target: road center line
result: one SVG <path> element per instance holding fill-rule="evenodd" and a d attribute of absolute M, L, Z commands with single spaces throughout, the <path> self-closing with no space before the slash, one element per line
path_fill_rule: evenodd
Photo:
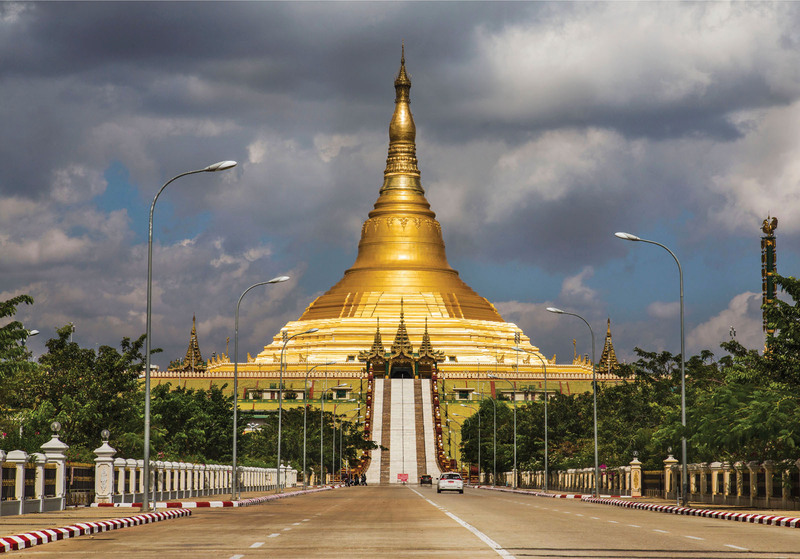
<path fill-rule="evenodd" d="M 725 546 L 736 550 L 745 551 L 749 551 L 749 549 L 731 544 L 725 544 Z"/>
<path fill-rule="evenodd" d="M 263 546 L 265 542 L 255 542 L 249 547 L 252 548 L 259 548 Z"/>
<path fill-rule="evenodd" d="M 654 532 L 657 532 L 666 534 L 670 533 L 668 531 L 660 529 L 653 529 Z"/>
<path fill-rule="evenodd" d="M 499 555 L 508 559 L 515 559 L 514 556 L 485 534 L 473 526 L 466 522 L 436 503 L 425 497 L 420 493 L 412 488 L 409 487 L 413 492 L 424 499 L 430 504 L 442 511 L 446 515 L 471 532 L 492 549 Z"/>
<path fill-rule="evenodd" d="M 703 539 L 705 538 L 699 537 L 688 535 L 683 536 L 689 539 L 698 540 L 705 540 Z"/>
<path fill-rule="evenodd" d="M 638 525 L 628 524 L 629 527 L 639 528 L 642 527 Z"/>
<path fill-rule="evenodd" d="M 274 538 L 280 536 L 280 534 L 278 533 L 273 533 L 269 535 L 268 538 Z"/>

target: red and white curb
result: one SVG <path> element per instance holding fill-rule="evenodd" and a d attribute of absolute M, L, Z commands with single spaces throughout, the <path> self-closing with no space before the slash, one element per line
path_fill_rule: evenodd
<path fill-rule="evenodd" d="M 326 491 L 342 487 L 341 485 L 336 485 L 312 489 L 277 494 L 273 494 L 265 496 L 234 501 L 230 500 L 220 501 L 163 501 L 155 503 L 155 509 L 196 508 L 215 508 L 246 507 L 284 498 Z M 130 508 L 141 507 L 141 503 L 101 503 L 90 505 L 93 507 L 107 507 Z"/>
<path fill-rule="evenodd" d="M 478 489 L 482 489 L 509 492 L 519 494 L 524 494 L 542 497 L 568 499 L 583 499 L 587 497 L 591 497 L 591 495 L 575 494 L 567 494 L 547 493 L 540 491 L 535 491 L 515 489 L 505 487 L 483 486 L 474 486 Z M 633 498 L 629 496 L 613 495 L 601 495 L 601 498 L 630 499 Z"/>
<path fill-rule="evenodd" d="M 92 522 L 78 523 L 67 527 L 28 532 L 20 535 L 7 536 L 0 538 L 0 553 L 25 549 L 38 545 L 61 540 L 113 530 L 141 525 L 179 517 L 189 516 L 193 513 L 187 509 L 178 509 L 161 512 L 146 513 L 126 518 L 114 519 Z"/>
<path fill-rule="evenodd" d="M 742 513 L 683 507 L 672 505 L 664 505 L 599 498 L 594 498 L 586 495 L 582 500 L 589 502 L 629 508 L 633 508 L 680 515 L 697 516 L 707 518 L 714 518 L 749 523 L 800 528 L 800 517 L 794 517 L 775 515 L 767 515 L 752 513 Z"/>

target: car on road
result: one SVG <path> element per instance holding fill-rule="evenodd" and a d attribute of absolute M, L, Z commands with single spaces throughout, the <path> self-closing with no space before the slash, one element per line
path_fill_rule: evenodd
<path fill-rule="evenodd" d="M 426 474 L 421 476 L 419 481 L 419 485 L 431 485 L 432 487 L 432 476 Z"/>
<path fill-rule="evenodd" d="M 457 491 L 463 495 L 463 481 L 461 475 L 455 472 L 447 472 L 442 474 L 437 483 L 437 493 L 441 493 L 443 491 Z"/>

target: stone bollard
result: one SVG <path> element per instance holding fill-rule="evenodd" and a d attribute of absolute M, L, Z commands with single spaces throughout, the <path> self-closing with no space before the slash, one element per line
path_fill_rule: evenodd
<path fill-rule="evenodd" d="M 642 497 L 642 483 L 641 462 L 635 457 L 630 463 L 631 476 L 630 495 L 633 497 Z"/>
<path fill-rule="evenodd" d="M 663 461 L 664 465 L 665 481 L 665 491 L 664 498 L 668 498 L 668 494 L 674 490 L 676 495 L 678 494 L 678 487 L 677 478 L 675 474 L 677 465 L 679 461 L 674 458 L 672 454 L 669 454 L 667 459 Z"/>
<path fill-rule="evenodd" d="M 17 514 L 21 515 L 24 514 L 25 490 L 25 465 L 28 459 L 28 455 L 25 451 L 19 450 L 13 450 L 8 453 L 6 460 L 9 463 L 14 464 L 15 474 L 14 495 L 12 500 L 19 500 L 19 508 Z"/>
<path fill-rule="evenodd" d="M 114 457 L 116 450 L 108 445 L 110 434 L 106 429 L 101 434 L 102 438 L 102 445 L 93 451 L 96 455 L 95 462 L 95 503 L 112 503 L 113 501 Z"/>
<path fill-rule="evenodd" d="M 59 422 L 54 422 L 51 426 L 53 433 L 50 441 L 41 446 L 40 449 L 47 459 L 47 463 L 56 464 L 55 496 L 61 500 L 56 510 L 64 510 L 66 507 L 66 457 L 65 453 L 69 446 L 59 440 L 58 433 L 61 427 Z"/>

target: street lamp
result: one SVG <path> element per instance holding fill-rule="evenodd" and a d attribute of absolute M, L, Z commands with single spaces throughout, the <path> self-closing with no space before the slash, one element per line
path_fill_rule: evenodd
<path fill-rule="evenodd" d="M 357 422 L 359 418 L 364 416 L 359 416 L 360 408 L 357 408 L 352 410 L 343 412 L 340 416 L 341 416 L 339 423 L 339 460 L 338 464 L 340 473 L 342 469 L 342 465 L 344 461 L 343 456 L 343 433 L 344 429 L 343 424 L 345 418 L 347 417 L 348 413 L 355 413 L 353 419 Z M 357 401 L 354 399 L 350 399 L 344 400 L 341 402 L 352 402 Z M 349 477 L 349 458 L 347 464 L 347 473 Z M 336 416 L 334 412 L 334 419 Z"/>
<path fill-rule="evenodd" d="M 492 485 L 496 487 L 496 432 L 497 434 L 496 426 L 497 428 L 496 419 L 496 403 L 495 399 L 490 397 L 489 400 L 493 406 L 493 471 L 492 469 L 493 475 Z"/>
<path fill-rule="evenodd" d="M 516 387 L 510 380 L 496 376 L 498 375 L 488 374 L 487 377 L 508 382 L 512 389 L 513 407 L 513 411 L 514 417 L 513 421 L 514 433 L 514 448 L 513 471 L 513 476 L 512 485 L 513 489 L 517 489 L 517 426 L 516 403 Z"/>
<path fill-rule="evenodd" d="M 592 349 L 593 407 L 594 452 L 595 472 L 595 498 L 599 497 L 599 485 L 600 481 L 599 477 L 598 442 L 597 409 L 597 386 L 595 364 L 595 339 L 593 330 L 587 321 L 581 316 L 574 313 L 570 313 L 554 307 L 548 307 L 546 310 L 552 313 L 568 315 L 577 317 L 585 323 L 589 329 L 591 334 Z"/>
<path fill-rule="evenodd" d="M 687 444 L 687 440 L 685 435 L 686 427 L 686 405 L 685 376 L 685 345 L 684 322 L 684 289 L 682 267 L 677 257 L 669 248 L 662 244 L 655 241 L 643 239 L 635 235 L 618 231 L 615 236 L 621 239 L 630 241 L 647 243 L 656 245 L 667 251 L 673 258 L 677 265 L 679 274 L 680 304 L 680 343 L 681 347 L 680 351 L 681 387 L 681 422 L 684 432 L 681 440 L 682 454 L 681 477 L 681 495 L 680 500 L 682 505 L 686 507 L 688 500 Z"/>
<path fill-rule="evenodd" d="M 238 164 L 234 161 L 222 161 L 201 169 L 182 173 L 167 181 L 156 194 L 151 205 L 149 216 L 148 249 L 148 267 L 146 305 L 145 376 L 144 444 L 143 468 L 143 478 L 144 492 L 141 509 L 146 511 L 150 510 L 149 496 L 150 486 L 150 402 L 151 366 L 151 327 L 152 305 L 152 256 L 153 234 L 153 218 L 156 201 L 165 188 L 171 183 L 179 178 L 189 175 L 204 172 L 213 172 L 230 169 Z"/>
<path fill-rule="evenodd" d="M 325 395 L 329 390 L 342 389 L 349 387 L 346 385 L 338 385 L 336 386 L 330 387 L 323 390 L 321 396 L 320 419 L 320 479 L 324 484 L 324 429 L 323 424 Z M 332 477 L 333 475 L 333 471 L 331 471 Z M 334 413 L 335 411 L 335 405 L 334 407 Z M 333 442 L 335 445 L 335 440 Z"/>
<path fill-rule="evenodd" d="M 307 439 L 307 428 L 308 392 L 308 375 L 321 365 L 330 365 L 335 363 L 335 361 L 329 361 L 325 363 L 318 364 L 306 371 L 304 386 L 304 409 L 303 438 L 303 483 L 304 489 L 308 488 L 306 472 L 307 468 L 306 465 L 307 453 L 306 449 Z"/>
<path fill-rule="evenodd" d="M 240 304 L 245 294 L 255 287 L 264 285 L 284 282 L 290 279 L 288 276 L 279 276 L 268 281 L 256 283 L 245 290 L 240 297 L 237 303 L 235 313 L 234 360 L 233 401 L 233 436 L 232 459 L 233 476 L 232 487 L 232 500 L 237 500 L 239 491 L 237 463 L 238 420 L 238 334 L 239 314 Z"/>
<path fill-rule="evenodd" d="M 481 424 L 480 403 L 477 408 L 461 403 L 460 406 L 470 409 L 476 410 L 478 418 L 478 481 L 479 485 L 481 482 L 481 448 L 482 444 L 481 431 Z M 454 416 L 459 414 L 453 413 Z"/>
<path fill-rule="evenodd" d="M 284 360 L 284 355 L 286 347 L 290 340 L 300 336 L 317 332 L 319 328 L 312 328 L 288 337 L 286 330 L 282 330 L 283 344 L 280 355 L 280 365 L 278 389 L 278 429 L 277 452 L 277 482 L 276 493 L 281 493 L 281 487 L 280 472 L 281 468 L 281 448 L 282 426 L 282 404 L 283 382 L 283 373 L 285 365 Z"/>
<path fill-rule="evenodd" d="M 333 410 L 332 433 L 332 452 L 331 461 L 332 478 L 335 479 L 336 463 L 336 441 L 335 437 L 336 433 L 336 418 L 337 420 L 336 410 L 337 406 L 342 403 L 356 401 L 353 399 L 346 399 L 335 402 Z M 340 449 L 340 463 L 341 461 L 341 447 Z"/>
<path fill-rule="evenodd" d="M 448 423 L 453 422 L 459 425 L 459 431 L 462 435 L 461 440 L 463 443 L 463 424 L 456 420 L 451 418 L 447 418 L 446 421 Z M 454 451 L 453 453 L 452 436 L 453 431 L 448 425 L 449 437 L 449 443 L 451 455 L 455 455 Z M 463 467 L 463 455 L 459 454 L 462 458 L 461 462 Z M 459 415 L 454 413 L 453 413 L 449 415 Z"/>
<path fill-rule="evenodd" d="M 546 363 L 544 359 L 539 353 L 524 349 L 517 346 L 512 348 L 515 351 L 528 353 L 535 356 L 541 361 L 544 374 L 544 478 L 543 489 L 545 493 L 548 491 L 548 465 L 549 461 L 548 456 L 548 402 L 547 379 L 547 372 Z"/>

